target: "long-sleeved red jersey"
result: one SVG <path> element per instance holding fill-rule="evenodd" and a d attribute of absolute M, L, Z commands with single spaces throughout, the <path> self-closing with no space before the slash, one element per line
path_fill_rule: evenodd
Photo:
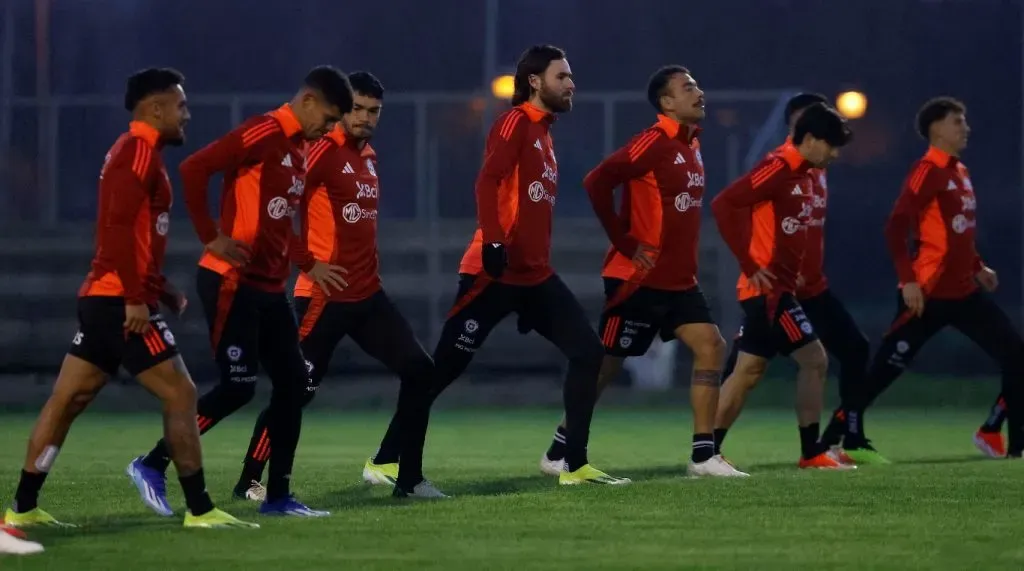
<path fill-rule="evenodd" d="M 968 170 L 962 161 L 932 146 L 923 157 L 915 163 L 906 179 L 886 225 L 885 233 L 889 249 L 894 261 L 901 286 L 911 282 L 918 282 L 928 297 L 939 299 L 957 299 L 967 296 L 978 288 L 975 277 L 984 265 L 976 249 L 976 199 Z M 907 239 L 912 239 L 917 250 L 913 257 Z"/>
<path fill-rule="evenodd" d="M 171 185 L 161 157 L 158 130 L 143 122 L 132 121 L 128 131 L 120 136 L 108 153 L 100 175 L 98 217 L 96 231 L 96 252 L 86 279 L 79 291 L 79 296 L 122 296 L 127 304 L 145 303 L 152 306 L 158 302 L 165 282 L 162 272 L 172 199 Z"/>
<path fill-rule="evenodd" d="M 712 208 L 720 233 L 738 260 L 742 272 L 737 287 L 739 300 L 762 295 L 749 281 L 748 277 L 765 267 L 776 276 L 771 294 L 776 295 L 785 292 L 794 293 L 807 241 L 807 223 L 812 211 L 812 183 L 808 175 L 809 165 L 792 143 L 787 142 L 770 154 L 751 171 L 724 189 L 712 202 Z"/>
<path fill-rule="evenodd" d="M 508 265 L 499 282 L 519 285 L 536 285 L 553 274 L 550 264 L 550 253 L 553 211 L 557 194 L 557 164 L 549 131 L 554 116 L 525 102 L 501 115 L 494 123 L 487 139 L 484 161 L 476 182 L 476 194 L 478 214 L 478 227 L 460 265 L 460 273 L 477 275 L 483 272 L 482 247 L 484 243 L 502 242 L 507 246 Z"/>
<path fill-rule="evenodd" d="M 798 288 L 796 296 L 800 299 L 806 299 L 819 295 L 828 289 L 829 285 L 823 269 L 824 257 L 824 229 L 827 213 L 827 205 L 828 195 L 826 173 L 824 169 L 811 168 L 808 172 L 811 181 L 812 199 L 812 208 L 810 216 L 807 222 L 807 240 L 805 253 L 800 268 L 800 274 L 803 280 L 802 287 Z"/>
<path fill-rule="evenodd" d="M 289 249 L 296 238 L 291 218 L 304 193 L 305 165 L 304 143 L 299 122 L 290 106 L 286 104 L 276 110 L 250 119 L 226 135 L 188 157 L 180 166 L 185 199 L 191 219 L 202 242 L 207 244 L 218 236 L 218 228 L 208 211 L 208 186 L 210 178 L 219 171 L 224 174 L 219 231 L 252 247 L 252 258 L 246 266 L 237 270 L 227 262 L 206 251 L 198 265 L 223 275 L 238 272 L 243 283 L 269 291 L 282 291 L 290 274 Z"/>
<path fill-rule="evenodd" d="M 665 290 L 684 290 L 697 285 L 698 248 L 705 179 L 697 128 L 684 128 L 677 122 L 660 114 L 656 123 L 632 138 L 627 144 L 605 159 L 585 177 L 584 184 L 594 209 L 612 243 L 605 259 L 602 276 Z M 631 262 L 639 242 L 660 250 L 653 269 L 644 272 Z M 620 212 L 615 211 L 613 193 L 618 186 L 625 184 Z"/>
<path fill-rule="evenodd" d="M 296 261 L 301 265 L 311 266 L 314 260 L 340 265 L 348 271 L 345 278 L 349 286 L 341 291 L 331 290 L 329 301 L 353 302 L 366 299 L 381 289 L 377 235 L 377 219 L 379 196 L 376 153 L 369 144 L 359 147 L 356 142 L 347 139 L 340 125 L 325 137 L 314 144 L 309 151 L 307 183 L 309 190 L 300 211 L 302 246 L 296 249 L 308 251 L 310 257 Z M 304 273 L 299 274 L 294 292 L 296 297 L 313 297 L 320 287 Z"/>

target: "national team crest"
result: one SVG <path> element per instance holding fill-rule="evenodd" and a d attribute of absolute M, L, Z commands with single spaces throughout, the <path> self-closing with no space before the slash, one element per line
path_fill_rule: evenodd
<path fill-rule="evenodd" d="M 368 171 L 372 176 L 377 177 L 373 163 L 371 159 L 367 158 L 366 161 L 366 166 Z"/>
<path fill-rule="evenodd" d="M 701 154 L 700 149 L 696 149 L 694 155 L 695 153 L 695 158 L 697 162 L 701 167 L 702 168 L 704 167 Z"/>
<path fill-rule="evenodd" d="M 827 190 L 827 186 L 826 177 L 825 175 L 822 171 L 818 176 L 819 180 L 819 184 L 823 189 Z"/>

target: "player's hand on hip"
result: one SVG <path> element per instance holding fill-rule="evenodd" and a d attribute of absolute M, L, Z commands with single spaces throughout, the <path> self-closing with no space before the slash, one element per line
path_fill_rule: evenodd
<path fill-rule="evenodd" d="M 349 285 L 342 275 L 348 273 L 347 269 L 341 266 L 329 264 L 321 261 L 317 261 L 307 274 L 315 281 L 325 293 L 330 294 L 332 288 L 340 292 Z"/>
<path fill-rule="evenodd" d="M 149 331 L 150 327 L 149 318 L 150 320 L 150 311 L 146 304 L 126 304 L 125 309 L 126 319 L 123 325 L 127 331 L 138 334 L 143 334 Z"/>
<path fill-rule="evenodd" d="M 795 284 L 798 289 L 802 288 L 806 285 L 806 281 L 805 277 L 801 274 L 797 276 L 797 278 Z"/>
<path fill-rule="evenodd" d="M 904 303 L 913 315 L 920 317 L 923 313 L 925 302 L 925 297 L 923 291 L 918 283 L 911 282 L 903 285 L 901 293 Z"/>
<path fill-rule="evenodd" d="M 504 244 L 495 241 L 494 243 L 484 244 L 482 248 L 482 261 L 485 272 L 494 279 L 500 278 L 503 274 L 508 262 L 507 250 Z"/>
<path fill-rule="evenodd" d="M 985 291 L 992 292 L 997 288 L 999 283 L 997 273 L 987 266 L 981 269 L 976 275 L 976 279 Z"/>
<path fill-rule="evenodd" d="M 765 294 L 772 291 L 773 287 L 772 281 L 777 278 L 774 274 L 765 268 L 762 268 L 749 277 L 749 281 L 758 292 Z"/>
<path fill-rule="evenodd" d="M 229 263 L 235 267 L 245 266 L 249 261 L 251 257 L 251 249 L 247 244 L 224 235 L 217 235 L 219 236 L 206 245 L 206 248 L 217 257 Z"/>
<path fill-rule="evenodd" d="M 650 270 L 654 268 L 656 260 L 660 250 L 646 244 L 640 243 L 637 247 L 632 259 L 634 266 L 641 270 Z"/>

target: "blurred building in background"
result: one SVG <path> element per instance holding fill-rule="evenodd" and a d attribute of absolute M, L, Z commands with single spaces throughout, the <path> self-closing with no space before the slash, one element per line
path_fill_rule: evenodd
<path fill-rule="evenodd" d="M 848 90 L 866 94 L 866 114 L 853 122 L 855 141 L 831 172 L 826 267 L 835 291 L 846 300 L 874 342 L 892 317 L 896 280 L 880 231 L 911 162 L 925 150 L 911 123 L 918 106 L 929 97 L 946 93 L 965 100 L 973 131 L 966 157 L 979 197 L 979 249 L 1003 283 L 997 297 L 1014 317 L 1021 314 L 1022 18 L 1020 1 L 958 0 L 725 0 L 710 2 L 579 0 L 384 0 L 368 3 L 309 0 L 283 4 L 264 1 L 3 0 L 0 17 L 0 373 L 53 374 L 75 329 L 75 294 L 91 259 L 98 173 L 106 150 L 129 120 L 121 106 L 124 76 L 144 66 L 171 65 L 185 72 L 193 117 L 186 146 L 165 153 L 174 184 L 178 161 L 248 117 L 286 101 L 310 66 L 322 63 L 374 72 L 387 88 L 381 127 L 373 143 L 380 156 L 382 264 L 386 287 L 413 322 L 425 345 L 431 346 L 455 292 L 457 264 L 475 223 L 473 185 L 489 120 L 507 104 L 491 92 L 495 79 L 510 72 L 521 49 L 533 43 L 553 43 L 566 48 L 577 85 L 576 106 L 552 130 L 561 170 L 554 257 L 556 268 L 596 317 L 603 300 L 599 270 L 606 243 L 579 182 L 602 157 L 655 119 L 643 96 L 647 76 L 662 63 L 687 65 L 707 92 L 708 115 L 702 140 L 709 198 L 783 139 L 782 104 L 796 90 L 814 90 L 835 97 Z M 563 360 L 542 339 L 517 335 L 511 323 L 495 332 L 471 369 L 476 380 L 559 372 Z M 733 290 L 737 270 L 705 211 L 702 281 L 727 338 L 734 334 L 738 316 Z M 972 375 L 994 370 L 980 351 L 951 333 L 935 339 L 914 365 L 921 372 Z M 190 292 L 200 248 L 179 196 L 174 208 L 168 274 Z M 198 306 L 174 329 L 195 377 L 215 376 Z M 350 344 L 337 353 L 333 372 L 365 374 L 380 369 Z M 674 358 L 688 370 L 689 354 L 680 349 Z"/>

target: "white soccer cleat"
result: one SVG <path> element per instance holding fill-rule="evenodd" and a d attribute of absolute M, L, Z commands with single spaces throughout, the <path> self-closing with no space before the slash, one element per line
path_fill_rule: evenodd
<path fill-rule="evenodd" d="M 738 470 L 729 463 L 720 455 L 715 455 L 703 462 L 697 463 L 690 461 L 687 468 L 687 474 L 689 478 L 712 477 L 749 477 L 749 474 Z"/>
<path fill-rule="evenodd" d="M 564 459 L 549 459 L 546 453 L 543 453 L 539 465 L 541 473 L 550 476 L 558 477 L 565 468 L 565 463 Z"/>
<path fill-rule="evenodd" d="M 393 497 L 400 498 L 423 499 L 445 499 L 450 497 L 438 489 L 434 484 L 427 480 L 424 480 L 414 486 L 413 490 L 405 490 L 396 485 L 393 490 Z"/>
<path fill-rule="evenodd" d="M 39 553 L 44 551 L 43 545 L 20 537 L 20 533 L 15 531 L 0 524 L 0 554 L 26 555 Z"/>

